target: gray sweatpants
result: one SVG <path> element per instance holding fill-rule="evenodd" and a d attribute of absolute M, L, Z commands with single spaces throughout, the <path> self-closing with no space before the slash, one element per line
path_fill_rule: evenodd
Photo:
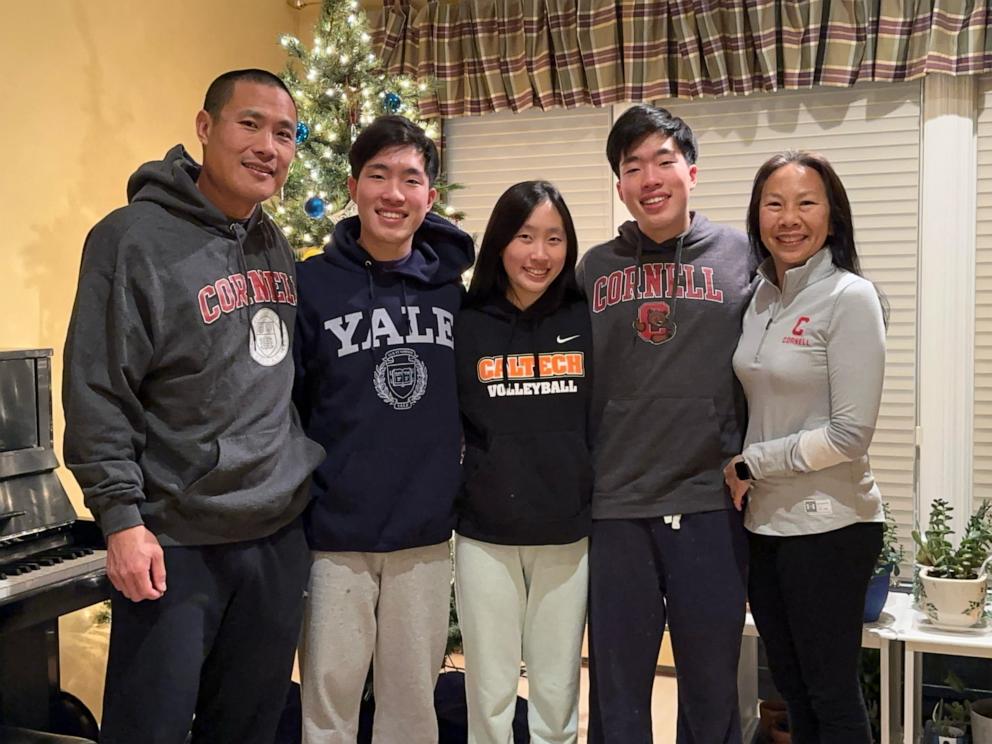
<path fill-rule="evenodd" d="M 376 706 L 373 740 L 377 744 L 408 742 L 435 744 L 438 738 L 433 691 L 443 660 L 447 636 L 451 570 L 448 542 L 436 545 L 384 553 L 338 552 L 315 552 L 308 590 L 300 648 L 303 718 L 303 744 L 352 744 L 356 741 L 361 697 L 369 665 L 372 660 Z"/>
<path fill-rule="evenodd" d="M 488 543 L 456 535 L 455 557 L 458 610 L 465 655 L 469 744 L 506 744 L 511 741 L 521 659 L 526 663 L 528 682 L 528 725 L 532 744 L 574 744 L 577 740 L 581 648 L 586 616 L 588 579 L 586 538 L 564 545 L 511 546 Z"/>

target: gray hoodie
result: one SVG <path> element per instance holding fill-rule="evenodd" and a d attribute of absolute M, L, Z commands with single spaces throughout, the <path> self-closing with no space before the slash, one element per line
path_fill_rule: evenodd
<path fill-rule="evenodd" d="M 296 308 L 295 270 L 292 255 L 281 233 L 259 207 L 245 224 L 230 221 L 200 193 L 195 184 L 200 168 L 179 145 L 161 161 L 144 164 L 128 182 L 129 205 L 113 212 L 93 228 L 86 241 L 65 350 L 63 398 L 66 415 L 64 455 L 105 535 L 144 523 L 164 545 L 203 545 L 262 538 L 293 520 L 307 504 L 306 478 L 323 456 L 323 449 L 303 436 L 290 397 L 293 380 L 292 338 Z"/>
<path fill-rule="evenodd" d="M 644 235 L 633 221 L 623 224 L 616 239 L 591 249 L 582 259 L 576 273 L 590 305 L 596 375 L 591 426 L 594 445 L 595 479 L 593 519 L 642 518 L 725 509 L 731 506 L 721 467 L 741 449 L 746 413 L 743 395 L 730 363 L 740 332 L 742 315 L 750 297 L 755 265 L 743 232 L 713 223 L 693 212 L 689 231 L 659 246 Z M 682 278 L 676 290 L 675 276 Z"/>

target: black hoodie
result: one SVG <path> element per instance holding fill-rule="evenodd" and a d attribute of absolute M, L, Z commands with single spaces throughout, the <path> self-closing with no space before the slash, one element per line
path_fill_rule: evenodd
<path fill-rule="evenodd" d="M 459 398 L 465 439 L 464 482 L 458 510 L 457 533 L 491 543 L 514 545 L 568 544 L 589 535 L 593 476 L 586 432 L 591 393 L 592 336 L 588 308 L 583 300 L 568 300 L 552 314 L 537 318 L 519 310 L 506 299 L 498 297 L 462 312 L 456 323 Z"/>
<path fill-rule="evenodd" d="M 411 254 L 398 264 L 377 263 L 357 242 L 361 227 L 357 216 L 340 221 L 325 251 L 299 265 L 299 309 L 294 349 L 297 371 L 294 395 L 307 434 L 325 447 L 328 456 L 313 474 L 312 503 L 304 520 L 310 545 L 316 550 L 384 552 L 436 544 L 449 539 L 453 525 L 453 504 L 460 481 L 460 437 L 455 381 L 453 325 L 464 292 L 459 276 L 473 262 L 474 250 L 471 237 L 444 219 L 430 213 L 414 235 Z"/>
<path fill-rule="evenodd" d="M 105 535 L 144 523 L 164 545 L 197 545 L 241 541 L 268 536 L 298 516 L 307 502 L 303 484 L 323 453 L 303 435 L 289 399 L 294 367 L 290 355 L 296 300 L 293 258 L 283 236 L 259 207 L 246 225 L 229 220 L 195 187 L 200 168 L 179 145 L 162 160 L 145 164 L 129 179 L 129 206 L 116 210 L 94 227 L 87 239 L 66 343 L 63 396 L 66 418 L 64 455 Z"/>

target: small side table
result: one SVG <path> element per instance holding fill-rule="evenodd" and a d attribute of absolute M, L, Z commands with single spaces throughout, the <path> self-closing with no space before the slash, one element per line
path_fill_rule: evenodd
<path fill-rule="evenodd" d="M 915 744 L 919 730 L 921 699 L 921 656 L 925 653 L 930 653 L 981 658 L 992 658 L 992 630 L 987 627 L 980 629 L 956 631 L 943 630 L 929 626 L 925 614 L 907 605 L 903 625 L 899 629 L 899 637 L 904 645 L 905 686 L 904 691 L 904 744 Z"/>

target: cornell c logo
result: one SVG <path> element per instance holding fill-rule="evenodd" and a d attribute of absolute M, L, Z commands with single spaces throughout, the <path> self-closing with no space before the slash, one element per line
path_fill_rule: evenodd
<path fill-rule="evenodd" d="M 376 367 L 373 378 L 377 396 L 396 410 L 406 410 L 412 408 L 423 395 L 426 390 L 428 377 L 426 368 L 413 349 L 404 348 L 388 351 Z"/>
<path fill-rule="evenodd" d="M 639 337 L 643 340 L 656 345 L 664 343 L 674 337 L 677 329 L 675 323 L 670 318 L 671 309 L 667 302 L 650 302 L 639 305 L 637 318 L 633 323 L 633 327 Z"/>

